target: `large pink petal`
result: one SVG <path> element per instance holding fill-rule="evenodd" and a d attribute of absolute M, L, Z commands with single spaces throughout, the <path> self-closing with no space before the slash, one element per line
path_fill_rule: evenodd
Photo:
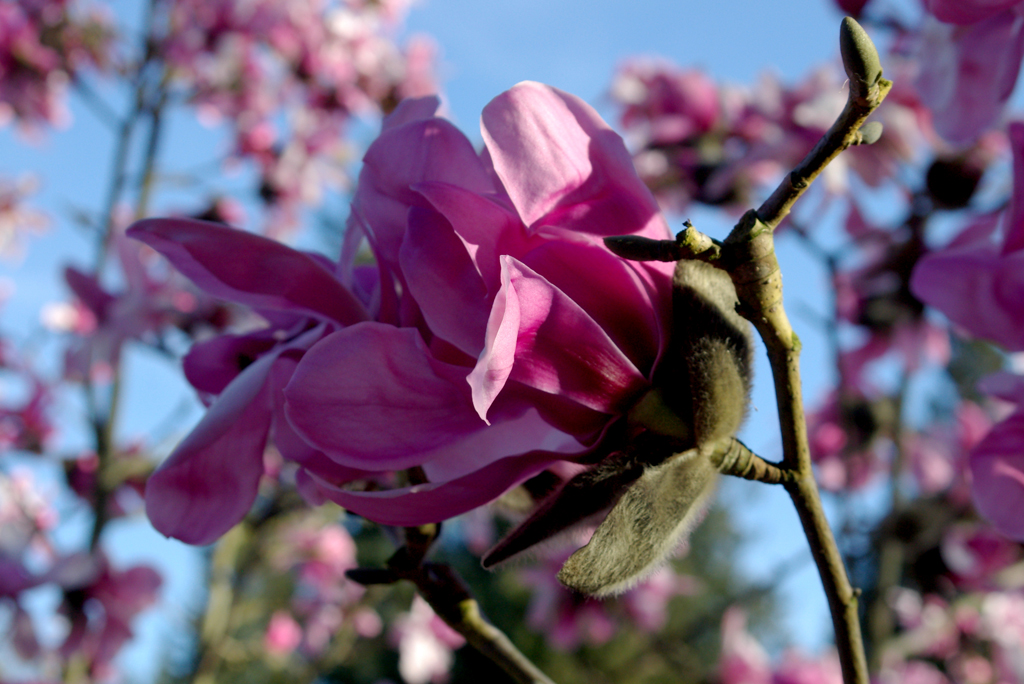
<path fill-rule="evenodd" d="M 925 9 L 943 22 L 964 25 L 980 22 L 1016 5 L 1021 4 L 1021 0 L 924 0 Z"/>
<path fill-rule="evenodd" d="M 377 471 L 398 470 L 422 464 L 422 455 L 484 426 L 473 410 L 465 380 L 467 369 L 435 361 L 416 330 L 370 322 L 341 330 L 323 339 L 305 354 L 285 392 L 288 420 L 305 440 L 345 466 Z"/>
<path fill-rule="evenodd" d="M 366 492 L 348 491 L 312 476 L 322 494 L 352 512 L 385 525 L 412 526 L 443 521 L 474 509 L 495 499 L 508 490 L 565 457 L 560 454 L 541 451 L 536 451 L 502 459 L 463 477 L 442 483 L 431 483 L 392 490 Z"/>
<path fill-rule="evenodd" d="M 490 292 L 495 294 L 500 286 L 500 256 L 507 254 L 518 258 L 532 247 L 545 242 L 542 238 L 529 235 L 518 216 L 495 197 L 486 197 L 452 185 L 439 183 L 421 183 L 415 188 L 448 220 L 456 234 L 460 237 Z"/>
<path fill-rule="evenodd" d="M 144 242 L 163 254 L 175 267 L 199 286 L 214 296 L 259 308 L 290 310 L 347 325 L 368 319 L 363 306 L 318 259 L 270 239 L 210 222 L 181 219 L 148 219 L 135 223 L 128 231 L 129 236 Z"/>
<path fill-rule="evenodd" d="M 922 49 L 919 59 L 922 67 L 916 84 L 923 102 L 932 110 L 935 128 L 945 138 L 956 145 L 970 143 L 999 119 L 1015 85 L 1024 55 L 1024 15 L 1009 10 L 978 23 L 961 27 L 933 24 L 923 32 Z"/>
<path fill-rule="evenodd" d="M 263 453 L 271 420 L 272 402 L 267 380 L 276 355 L 267 355 L 255 362 L 236 378 L 210 408 L 202 420 L 150 477 L 146 487 L 146 512 L 154 527 L 163 534 L 191 544 L 201 545 L 212 543 L 242 519 L 249 511 L 256 497 L 260 478 L 263 473 Z"/>
<path fill-rule="evenodd" d="M 301 438 L 287 419 L 284 391 L 274 393 L 273 399 L 274 403 L 271 431 L 271 439 L 283 458 L 315 473 L 323 479 L 336 484 L 369 478 L 377 474 L 344 466 L 332 460 Z M 274 365 L 272 372 L 273 387 L 284 388 L 293 376 L 301 358 L 298 354 L 292 353 L 280 357 Z"/>
<path fill-rule="evenodd" d="M 496 171 L 524 222 L 534 231 L 556 230 L 602 236 L 628 234 L 637 234 L 660 239 L 668 237 L 668 230 L 651 193 L 638 177 L 631 158 L 622 140 L 591 107 L 577 97 L 538 83 L 524 82 L 498 96 L 485 107 L 482 117 L 482 133 Z"/>
<path fill-rule="evenodd" d="M 1024 413 L 1019 411 L 1002 422 L 996 425 L 971 453 L 970 462 L 974 503 L 980 513 L 992 523 L 1002 534 L 1019 541 L 1024 541 Z"/>
<path fill-rule="evenodd" d="M 1024 252 L 1017 252 L 1001 257 L 993 246 L 976 246 L 940 251 L 926 256 L 917 263 L 911 278 L 911 290 L 920 300 L 940 310 L 952 321 L 976 336 L 995 341 L 1011 351 L 1024 350 Z"/>
<path fill-rule="evenodd" d="M 489 310 L 488 290 L 460 238 L 456 235 L 448 221 L 434 210 L 414 208 L 409 213 L 408 228 L 399 255 L 400 264 L 409 292 L 415 300 L 431 332 L 452 344 L 473 358 L 477 357 L 482 349 Z"/>
<path fill-rule="evenodd" d="M 397 264 L 399 250 L 405 232 L 408 209 L 413 206 L 429 206 L 421 195 L 410 187 L 426 181 L 445 182 L 482 193 L 493 191 L 493 186 L 470 141 L 448 121 L 436 119 L 417 120 L 385 130 L 366 152 L 353 203 L 353 211 L 358 214 L 375 250 L 378 259 L 392 265 Z"/>
<path fill-rule="evenodd" d="M 485 348 L 469 378 L 474 405 L 481 417 L 485 417 L 494 400 L 510 378 L 527 386 L 570 399 L 591 409 L 610 414 L 622 413 L 649 384 L 645 378 L 594 320 L 560 290 L 519 261 L 507 256 L 502 258 L 502 288 L 495 300 L 488 326 Z"/>
<path fill-rule="evenodd" d="M 442 447 L 433 454 L 424 455 L 423 471 L 431 482 L 454 480 L 479 470 L 501 459 L 539 450 L 568 454 L 582 451 L 583 447 L 579 442 L 544 420 L 535 408 L 520 409 L 512 414 L 498 410 L 493 412 L 492 418 L 496 418 L 491 425 L 470 434 L 457 442 Z"/>

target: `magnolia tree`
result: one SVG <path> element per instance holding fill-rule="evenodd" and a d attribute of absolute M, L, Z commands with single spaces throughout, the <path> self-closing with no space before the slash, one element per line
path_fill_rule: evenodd
<path fill-rule="evenodd" d="M 113 167 L 106 197 L 74 215 L 92 238 L 91 265 L 63 269 L 69 300 L 42 315 L 61 352 L 58 372 L 29 345 L 5 344 L 0 468 L 1 681 L 106 682 L 130 679 L 115 657 L 134 639 L 134 618 L 156 602 L 166 567 L 117 564 L 109 524 L 143 512 L 157 532 L 206 549 L 205 605 L 163 657 L 166 681 L 520 681 L 687 681 L 729 684 L 913 682 L 1024 683 L 1024 386 L 1014 354 L 1024 347 L 1024 127 L 1006 112 L 1024 54 L 1024 3 L 931 1 L 913 22 L 886 6 L 843 1 L 838 43 L 843 63 L 823 66 L 793 86 L 768 77 L 752 88 L 722 86 L 701 71 L 652 60 L 627 61 L 609 81 L 627 143 L 583 99 L 543 84 L 526 81 L 495 97 L 481 112 L 481 149 L 441 114 L 429 39 L 397 41 L 406 3 L 152 0 L 131 36 L 98 4 L 68 1 L 0 3 L 0 111 L 6 124 L 39 138 L 64 121 L 72 94 L 111 130 Z M 755 635 L 773 633 L 772 583 L 750 584 L 736 568 L 736 532 L 712 499 L 720 473 L 785 488 L 798 514 L 831 611 L 835 649 L 771 656 Z M 127 443 L 120 436 L 126 348 L 155 350 L 180 367 L 207 410 L 167 454 L 158 440 Z M 216 126 L 232 141 L 226 164 L 245 169 L 243 189 L 179 183 L 162 169 L 177 116 Z M 796 242 L 831 277 L 827 314 L 790 324 L 774 240 Z M 767 353 L 778 410 L 779 453 L 755 453 L 735 437 L 747 416 L 755 354 Z M 0 187 L 5 242 L 46 225 L 28 178 L 7 178 Z M 829 392 L 804 400 L 800 372 L 800 325 L 818 326 L 835 367 Z M 325 188 L 349 197 L 329 255 L 289 246 L 314 215 Z M 70 422 L 66 398 L 81 399 L 86 447 L 69 455 L 54 434 Z M 688 220 L 677 233 L 665 217 L 717 213 L 735 227 L 716 239 Z M 363 152 L 352 153 L 368 120 L 381 131 Z M 822 496 L 846 512 L 832 531 Z"/>

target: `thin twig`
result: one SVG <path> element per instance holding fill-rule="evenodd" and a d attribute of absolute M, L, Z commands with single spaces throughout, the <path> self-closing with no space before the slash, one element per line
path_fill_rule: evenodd
<path fill-rule="evenodd" d="M 392 583 L 401 580 L 411 581 L 436 614 L 465 638 L 468 643 L 501 668 L 520 684 L 555 684 L 542 672 L 496 627 L 483 618 L 478 604 L 454 569 L 447 565 L 423 562 L 427 552 L 439 533 L 439 524 L 405 529 L 406 543 L 389 559 L 386 569 L 358 568 L 345 573 L 349 579 L 367 585 Z"/>
<path fill-rule="evenodd" d="M 774 250 L 773 232 L 797 200 L 832 159 L 852 144 L 866 142 L 867 135 L 857 133 L 865 120 L 880 103 L 893 84 L 882 78 L 877 53 L 866 34 L 851 18 L 843 20 L 840 39 L 844 62 L 850 81 L 850 95 L 846 108 L 825 136 L 757 211 L 748 211 L 725 240 L 719 265 L 729 271 L 737 290 L 741 313 L 752 322 L 766 344 L 776 391 L 783 448 L 783 467 L 794 475 L 783 483 L 797 510 L 828 599 L 845 684 L 868 684 L 869 678 L 858 612 L 858 592 L 851 585 L 821 502 L 813 474 L 804 413 L 799 368 L 800 342 L 793 330 L 783 307 L 781 274 Z M 876 125 L 869 136 L 875 140 L 880 132 Z"/>

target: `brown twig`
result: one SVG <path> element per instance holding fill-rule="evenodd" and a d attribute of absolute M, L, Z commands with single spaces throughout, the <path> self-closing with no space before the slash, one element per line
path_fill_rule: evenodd
<path fill-rule="evenodd" d="M 542 672 L 498 629 L 482 616 L 478 604 L 454 569 L 444 564 L 424 562 L 426 554 L 439 532 L 440 525 L 425 525 L 420 527 L 406 528 L 406 543 L 389 560 L 386 568 L 358 568 L 345 573 L 349 578 L 362 584 L 388 584 L 401 580 L 411 581 L 436 614 L 452 628 L 463 636 L 470 645 L 501 668 L 520 684 L 555 684 Z"/>

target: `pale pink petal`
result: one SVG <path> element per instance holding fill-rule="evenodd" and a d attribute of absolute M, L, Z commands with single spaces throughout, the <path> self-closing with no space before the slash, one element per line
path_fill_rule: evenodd
<path fill-rule="evenodd" d="M 285 390 L 287 419 L 304 439 L 345 466 L 379 471 L 405 469 L 422 463 L 420 455 L 479 429 L 483 424 L 473 410 L 465 380 L 467 369 L 435 361 L 416 330 L 369 322 L 341 330 L 323 339 L 305 354 Z"/>
<path fill-rule="evenodd" d="M 535 231 L 548 232 L 552 230 L 601 236 L 635 234 L 661 239 L 670 236 L 653 196 L 637 175 L 632 160 L 622 140 L 591 107 L 577 97 L 538 83 L 524 82 L 498 96 L 485 107 L 482 117 L 482 133 L 496 171 L 525 224 Z"/>
<path fill-rule="evenodd" d="M 255 362 L 236 378 L 213 404 L 201 421 L 149 478 L 146 489 L 146 512 L 154 527 L 163 534 L 191 544 L 201 545 L 212 543 L 242 519 L 249 511 L 256 497 L 259 481 L 263 473 L 263 454 L 271 419 L 272 403 L 267 381 L 275 356 L 267 355 Z"/>
<path fill-rule="evenodd" d="M 481 417 L 485 416 L 496 396 L 510 379 L 544 392 L 564 397 L 597 411 L 614 414 L 624 411 L 648 385 L 645 378 L 592 318 L 562 292 L 522 263 L 510 257 L 503 257 L 502 288 L 495 300 L 488 326 L 485 349 L 469 377 L 474 405 Z"/>
<path fill-rule="evenodd" d="M 148 219 L 135 223 L 128 231 L 129 236 L 142 241 L 163 254 L 180 271 L 200 287 L 212 295 L 258 308 L 290 310 L 348 325 L 368 319 L 363 306 L 318 259 L 270 239 L 214 223 L 182 219 Z"/>
<path fill-rule="evenodd" d="M 974 503 L 980 513 L 1003 534 L 1018 541 L 1024 541 L 1024 413 L 1018 412 L 996 425 L 971 453 L 970 462 Z"/>

